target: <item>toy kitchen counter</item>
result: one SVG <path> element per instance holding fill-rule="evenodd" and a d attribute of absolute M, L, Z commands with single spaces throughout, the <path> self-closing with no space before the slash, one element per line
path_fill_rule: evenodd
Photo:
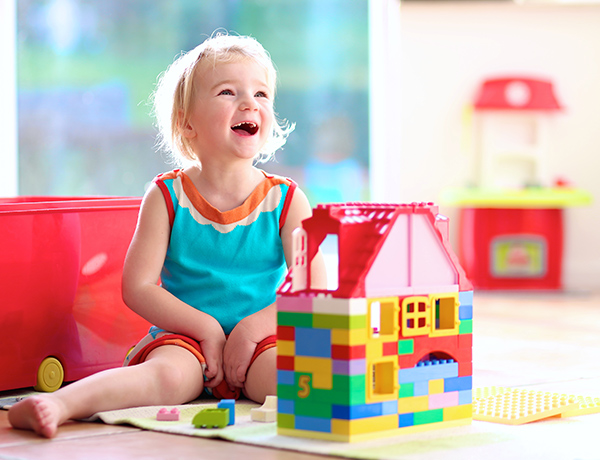
<path fill-rule="evenodd" d="M 441 201 L 447 205 L 460 208 L 458 256 L 469 278 L 476 288 L 486 290 L 558 290 L 562 288 L 563 226 L 563 208 L 589 205 L 592 201 L 589 193 L 579 189 L 560 186 L 549 188 L 537 187 L 518 189 L 455 188 L 444 191 Z"/>

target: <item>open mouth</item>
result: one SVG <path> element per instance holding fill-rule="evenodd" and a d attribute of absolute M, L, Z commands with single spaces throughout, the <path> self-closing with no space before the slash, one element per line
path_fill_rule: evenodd
<path fill-rule="evenodd" d="M 238 133 L 242 135 L 246 135 L 250 136 L 256 134 L 258 130 L 258 126 L 254 123 L 250 122 L 243 122 L 233 125 L 231 129 Z"/>

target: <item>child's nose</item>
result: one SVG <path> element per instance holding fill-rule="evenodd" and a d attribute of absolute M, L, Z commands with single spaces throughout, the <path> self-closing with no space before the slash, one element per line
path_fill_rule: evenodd
<path fill-rule="evenodd" d="M 243 96 L 240 103 L 240 109 L 243 110 L 258 110 L 259 106 L 254 96 L 248 95 L 247 96 Z"/>

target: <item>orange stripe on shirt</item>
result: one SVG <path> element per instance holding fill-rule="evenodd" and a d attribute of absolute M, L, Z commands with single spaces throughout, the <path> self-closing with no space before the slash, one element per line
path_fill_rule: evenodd
<path fill-rule="evenodd" d="M 222 212 L 210 204 L 198 191 L 190 178 L 182 171 L 178 171 L 177 176 L 181 178 L 184 191 L 195 208 L 206 218 L 213 222 L 225 225 L 235 223 L 249 216 L 260 204 L 265 198 L 270 190 L 277 185 L 284 184 L 290 185 L 291 182 L 285 179 L 267 175 L 265 172 L 265 180 L 260 183 L 253 191 L 243 204 L 238 207 L 228 211 Z"/>

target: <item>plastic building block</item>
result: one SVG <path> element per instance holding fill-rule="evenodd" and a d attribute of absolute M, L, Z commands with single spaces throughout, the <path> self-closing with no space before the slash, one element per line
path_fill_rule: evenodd
<path fill-rule="evenodd" d="M 149 323 L 126 307 L 122 300 L 120 282 L 125 255 L 135 228 L 141 197 L 34 197 L 20 196 L 12 198 L 0 198 L 0 289 L 1 294 L 0 325 L 11 334 L 0 355 L 0 369 L 11 371 L 0 372 L 0 391 L 36 386 L 37 391 L 55 391 L 65 382 L 74 381 L 103 370 L 121 366 L 126 353 L 148 331 Z M 53 340 L 39 340 L 51 330 Z M 90 322 L 91 317 L 103 320 Z"/>
<path fill-rule="evenodd" d="M 264 404 L 259 408 L 252 408 L 250 412 L 251 417 L 252 421 L 263 422 L 275 422 L 277 419 L 277 409 L 278 405 L 277 400 L 277 396 L 270 395 L 266 397 Z"/>
<path fill-rule="evenodd" d="M 294 263 L 278 292 L 277 422 L 278 434 L 347 442 L 468 424 L 472 417 L 472 332 L 473 300 L 472 287 L 449 244 L 448 222 L 432 203 L 390 204 L 351 203 L 318 206 L 294 236 Z M 337 237 L 338 284 L 321 290 L 311 288 L 311 261 L 329 235 Z"/>
<path fill-rule="evenodd" d="M 565 411 L 560 414 L 561 417 L 568 417 L 600 413 L 600 398 L 595 397 L 577 396 L 573 396 L 576 400 L 578 404 L 578 407 Z"/>
<path fill-rule="evenodd" d="M 161 408 L 157 413 L 156 420 L 159 421 L 179 421 L 180 417 L 180 413 L 179 409 L 175 408 L 173 408 L 170 410 L 166 408 Z"/>
<path fill-rule="evenodd" d="M 197 428 L 223 428 L 227 426 L 229 421 L 229 409 L 225 408 L 206 408 L 197 413 L 192 420 L 192 424 Z"/>
<path fill-rule="evenodd" d="M 570 400 L 574 399 L 577 403 L 577 407 L 572 408 L 561 412 L 557 415 L 563 418 L 591 414 L 600 413 L 600 398 L 596 397 L 569 395 L 559 395 L 563 398 L 566 398 Z M 487 399 L 502 394 L 521 391 L 524 391 L 507 387 L 485 387 L 481 388 L 473 389 L 473 400 Z M 536 392 L 533 390 L 526 390 L 532 393 L 547 394 L 543 392 Z"/>
<path fill-rule="evenodd" d="M 473 400 L 488 398 L 494 396 L 508 392 L 513 391 L 513 389 L 506 387 L 501 387 L 493 386 L 491 387 L 482 387 L 473 389 Z"/>
<path fill-rule="evenodd" d="M 218 403 L 217 407 L 220 408 L 225 408 L 229 409 L 229 416 L 228 425 L 234 425 L 235 423 L 235 399 L 223 399 Z"/>
<path fill-rule="evenodd" d="M 579 408 L 579 403 L 575 397 L 553 393 L 525 390 L 511 390 L 484 398 L 473 400 L 473 418 L 476 420 L 493 422 L 511 425 L 518 425 L 535 421 L 558 415 Z"/>

